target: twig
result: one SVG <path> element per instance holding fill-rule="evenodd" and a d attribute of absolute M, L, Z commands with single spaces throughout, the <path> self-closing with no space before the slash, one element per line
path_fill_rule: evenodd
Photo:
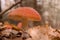
<path fill-rule="evenodd" d="M 11 9 L 18 4 L 21 4 L 22 3 L 22 0 L 18 2 L 10 7 L 4 11 L 0 13 L 0 21 L 2 18 L 3 14 L 4 14 Z M 22 6 L 23 5 L 21 5 L 21 6 Z"/>

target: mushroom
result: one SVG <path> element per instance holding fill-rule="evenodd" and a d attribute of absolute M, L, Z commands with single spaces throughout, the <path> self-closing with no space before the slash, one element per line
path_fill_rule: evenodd
<path fill-rule="evenodd" d="M 22 26 L 22 23 L 20 21 L 17 25 L 17 26 L 20 30 Z"/>
<path fill-rule="evenodd" d="M 4 24 L 4 28 L 8 29 L 12 29 L 12 25 L 7 21 L 5 21 Z"/>
<path fill-rule="evenodd" d="M 8 15 L 8 19 L 15 20 L 16 21 L 20 21 L 21 19 L 22 23 L 22 28 L 25 30 L 29 28 L 28 25 L 28 21 L 41 21 L 41 17 L 38 12 L 34 9 L 30 7 L 21 7 L 17 8 L 9 13 Z"/>

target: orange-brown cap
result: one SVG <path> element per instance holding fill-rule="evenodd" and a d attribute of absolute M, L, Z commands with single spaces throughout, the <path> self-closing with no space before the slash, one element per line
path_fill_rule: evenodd
<path fill-rule="evenodd" d="M 22 23 L 19 22 L 17 25 L 17 26 L 19 29 L 22 28 Z"/>
<path fill-rule="evenodd" d="M 14 20 L 18 20 L 16 21 L 23 19 L 21 18 L 25 18 L 32 21 L 40 21 L 41 19 L 41 17 L 39 13 L 34 9 L 30 7 L 21 7 L 17 8 L 9 13 L 8 16 L 8 18 Z"/>

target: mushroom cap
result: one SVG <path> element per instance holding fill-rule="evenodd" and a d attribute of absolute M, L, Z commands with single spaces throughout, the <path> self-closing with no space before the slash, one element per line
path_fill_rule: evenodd
<path fill-rule="evenodd" d="M 39 13 L 34 9 L 30 7 L 21 7 L 17 8 L 9 13 L 8 15 L 8 19 L 10 19 L 18 21 L 25 18 L 25 19 L 33 21 L 40 21 L 41 19 L 41 17 Z"/>
<path fill-rule="evenodd" d="M 5 25 L 3 26 L 7 29 L 12 29 L 12 25 Z"/>
<path fill-rule="evenodd" d="M 17 26 L 19 29 L 22 28 L 22 23 L 20 21 L 17 25 Z"/>
<path fill-rule="evenodd" d="M 12 25 L 7 22 L 5 22 L 4 25 L 5 28 L 8 29 L 12 29 Z"/>

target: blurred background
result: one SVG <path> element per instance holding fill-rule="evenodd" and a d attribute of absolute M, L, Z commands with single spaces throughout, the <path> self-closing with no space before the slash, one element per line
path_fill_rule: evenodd
<path fill-rule="evenodd" d="M 8 12 L 9 12 L 12 10 L 13 10 L 18 7 L 27 7 L 25 6 L 30 7 L 31 7 L 37 10 L 40 14 L 42 18 L 42 21 L 40 22 L 34 22 L 34 25 L 44 25 L 46 23 L 50 23 L 48 24 L 52 26 L 51 27 L 58 29 L 60 29 L 60 0 L 21 0 L 23 1 L 19 0 L 0 0 L 0 13 L 4 11 L 10 7 L 14 4 L 20 1 L 21 1 L 21 3 L 11 9 L 10 10 L 10 11 L 8 11 L 6 14 L 5 12 L 4 18 L 5 20 L 7 13 L 8 15 Z"/>

